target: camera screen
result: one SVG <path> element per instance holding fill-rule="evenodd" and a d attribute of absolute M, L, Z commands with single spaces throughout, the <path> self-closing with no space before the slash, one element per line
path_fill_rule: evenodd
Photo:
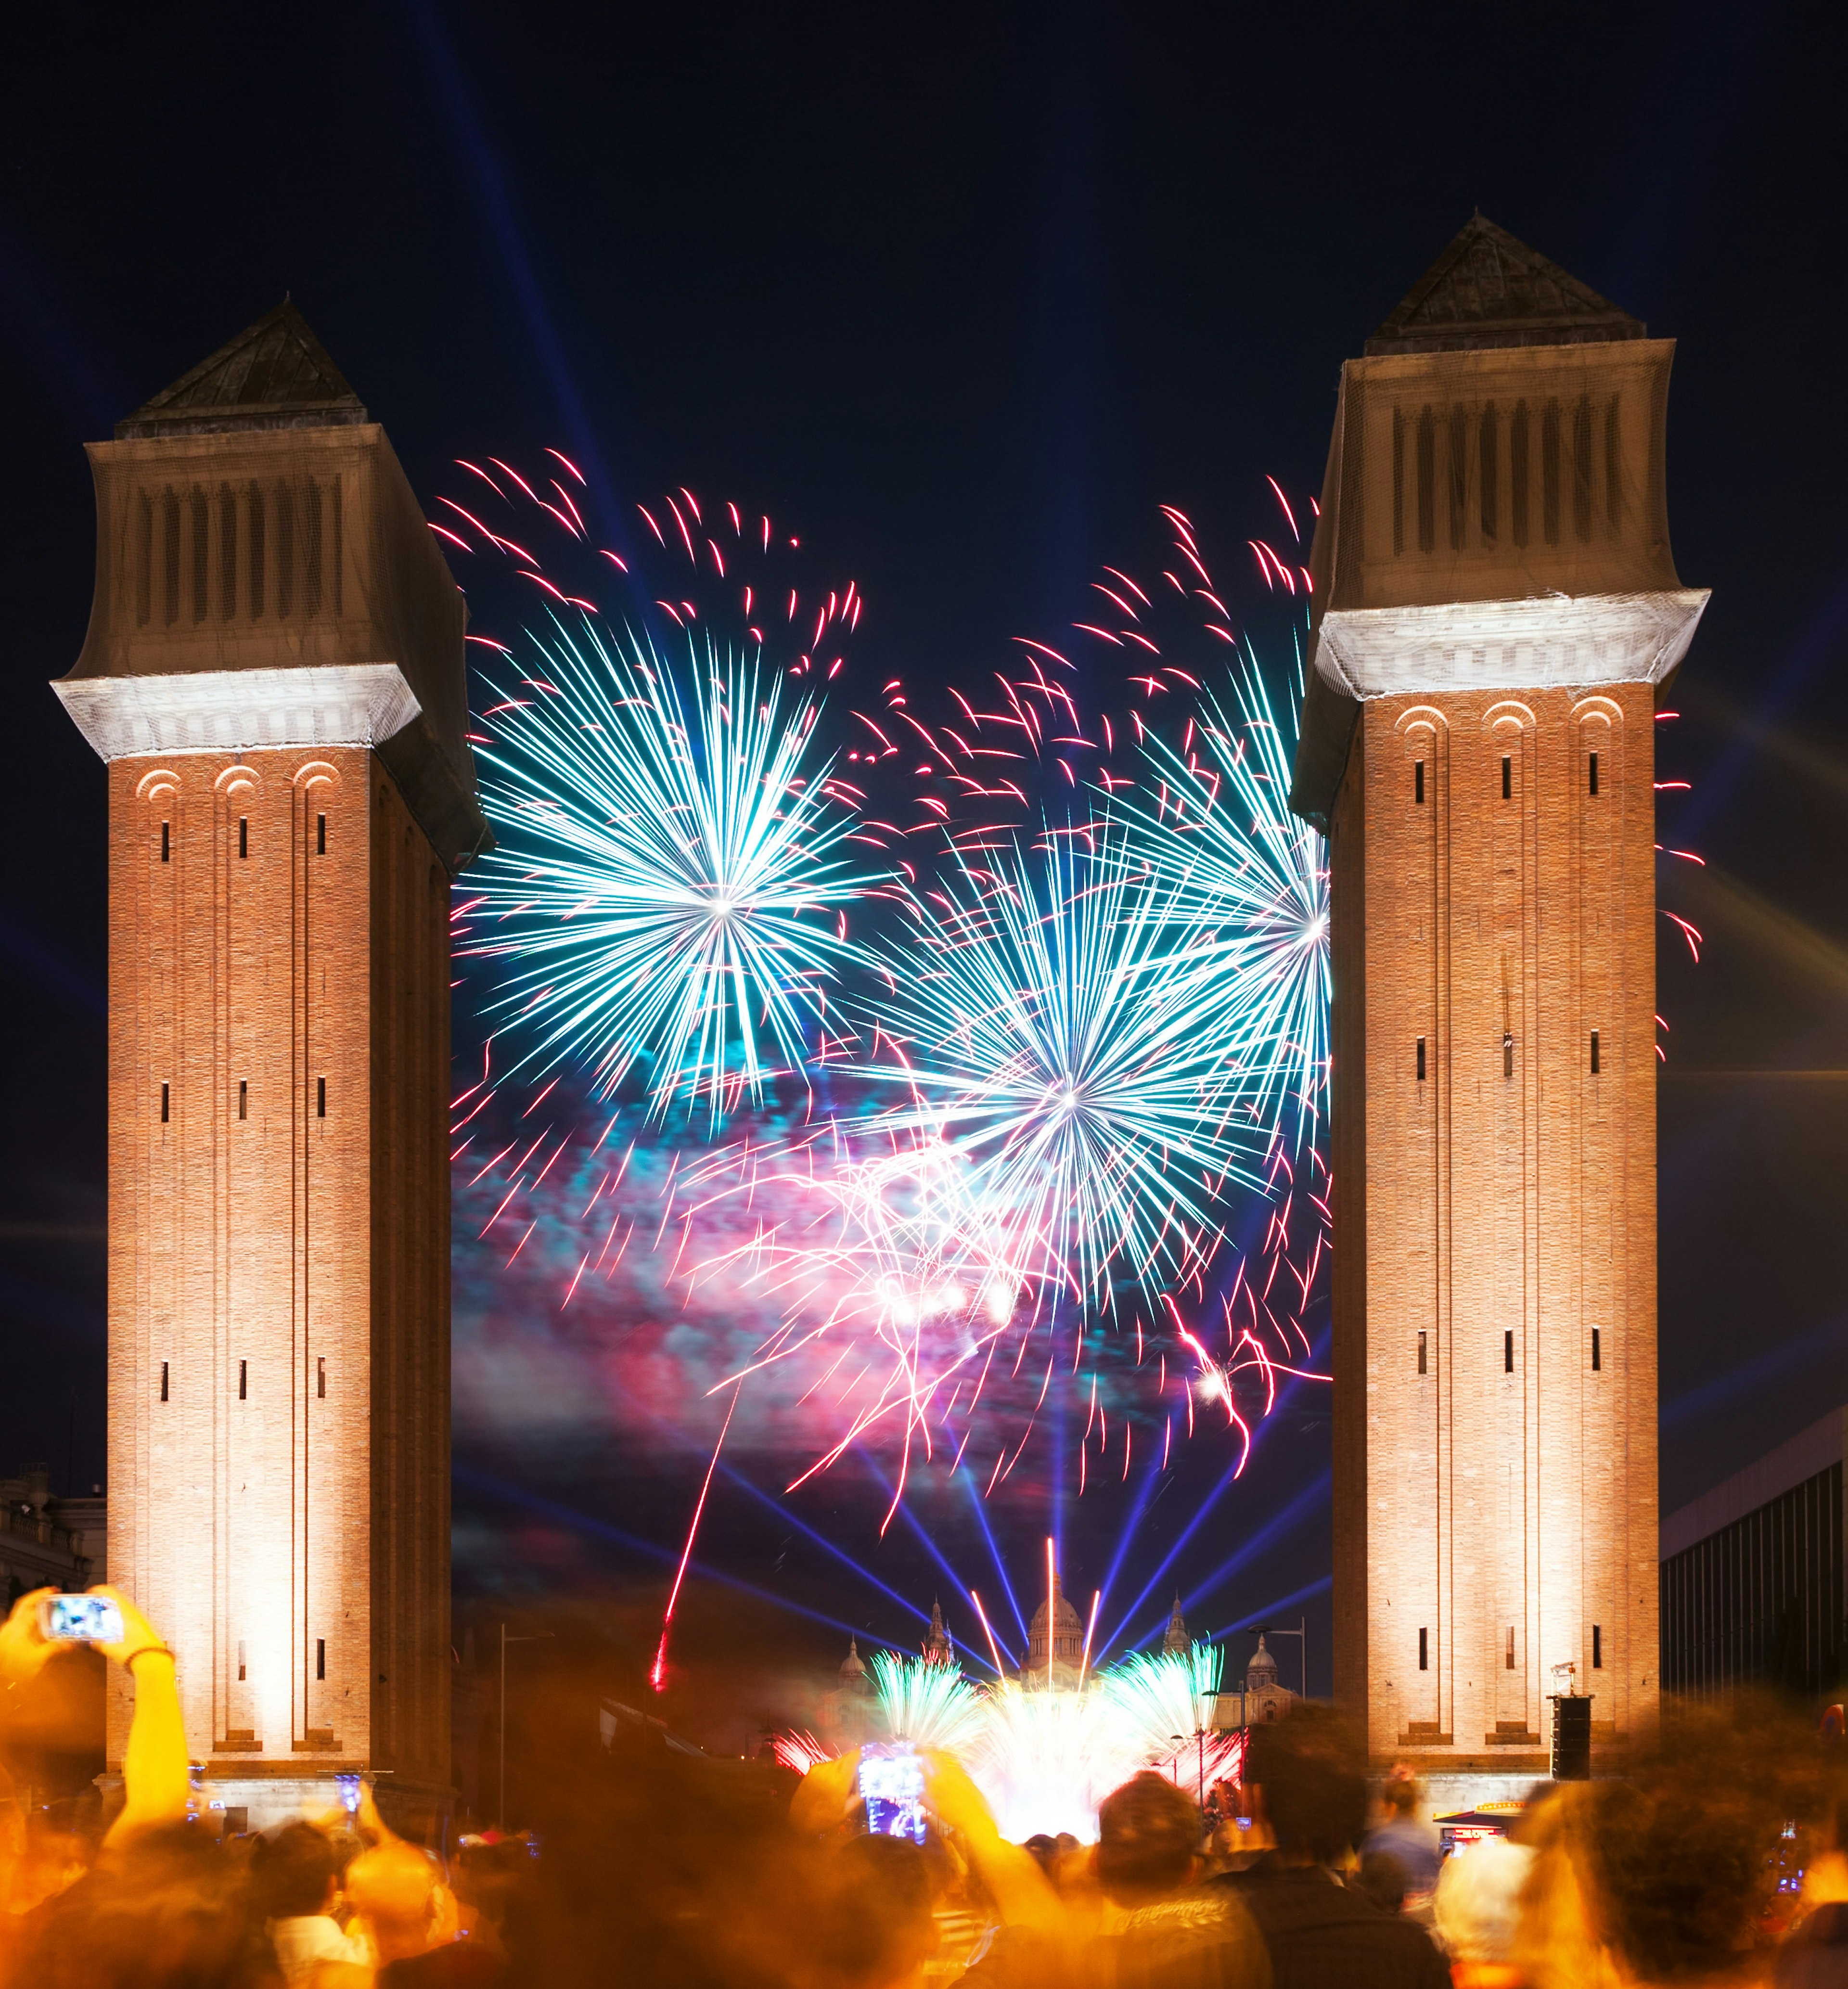
<path fill-rule="evenodd" d="M 49 1598 L 45 1606 L 44 1632 L 49 1640 L 109 1643 L 119 1643 L 123 1638 L 122 1617 L 117 1604 L 106 1598 L 80 1594 L 62 1594 Z"/>
<path fill-rule="evenodd" d="M 869 1832 L 909 1837 L 921 1845 L 925 1838 L 923 1763 L 908 1749 L 877 1753 L 869 1748 L 863 1751 L 858 1775 L 860 1792 L 866 1804 Z"/>

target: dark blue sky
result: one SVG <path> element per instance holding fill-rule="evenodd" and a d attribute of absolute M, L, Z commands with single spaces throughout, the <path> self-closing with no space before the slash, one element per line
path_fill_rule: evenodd
<path fill-rule="evenodd" d="M 1708 934 L 1698 970 L 1664 921 L 1660 1005 L 1673 1026 L 1660 1105 L 1663 1502 L 1679 1503 L 1848 1393 L 1848 911 L 1840 843 L 1848 783 L 1848 509 L 1843 507 L 1842 33 L 1826 9 L 1776 5 L 1281 9 L 1104 5 L 524 8 L 398 3 L 284 13 L 63 6 L 15 24 L 0 97 L 0 337 L 8 450 L 0 493 L 10 861 L 0 876 L 0 982 L 12 1052 L 0 1114 L 0 1470 L 29 1455 L 84 1483 L 102 1472 L 103 799 L 101 771 L 43 686 L 76 656 L 88 607 L 92 511 L 80 447 L 289 290 L 392 437 L 426 498 L 455 453 L 575 448 L 608 505 L 674 483 L 758 492 L 859 578 L 872 606 L 861 654 L 910 676 L 985 669 L 1006 634 L 1059 625 L 1090 570 L 1144 537 L 1155 503 L 1180 503 L 1221 544 L 1243 538 L 1269 470 L 1297 492 L 1318 486 L 1338 369 L 1476 206 L 1680 343 L 1671 408 L 1670 506 L 1682 578 L 1716 591 L 1663 738 L 1663 771 L 1696 783 L 1663 824 L 1711 866 L 1675 876 L 1673 903 Z M 1203 1611 L 1214 1625 L 1316 1582 L 1326 1570 L 1326 1425 L 1311 1417 L 1195 1539 L 1185 1565 L 1200 1581 L 1281 1510 L 1303 1514 Z M 905 1632 L 821 1559 L 802 1579 L 832 1615 Z M 740 1506 L 716 1538 L 759 1576 L 789 1544 Z M 622 1526 L 620 1472 L 582 1490 L 601 1525 Z M 458 1503 L 479 1540 L 507 1502 L 478 1486 Z M 534 1497 L 558 1492 L 479 1458 L 485 1475 Z M 932 1574 L 891 1550 L 907 1592 Z"/>

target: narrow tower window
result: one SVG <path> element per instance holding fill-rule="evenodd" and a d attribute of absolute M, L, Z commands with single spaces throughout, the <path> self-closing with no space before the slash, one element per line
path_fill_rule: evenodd
<path fill-rule="evenodd" d="M 1502 1041 L 1504 1078 L 1511 1078 L 1514 1076 L 1514 1040 L 1511 1032 L 1505 1032 Z"/>
<path fill-rule="evenodd" d="M 1431 409 L 1426 405 L 1420 413 L 1416 443 L 1417 524 L 1419 551 L 1428 554 L 1435 548 L 1435 423 Z"/>
<path fill-rule="evenodd" d="M 1420 1627 L 1418 1633 L 1419 1639 L 1419 1669 L 1422 1672 L 1429 1669 L 1429 1659 L 1428 1628 Z"/>
<path fill-rule="evenodd" d="M 327 1079 L 324 1075 L 317 1079 L 317 1116 L 324 1118 L 327 1112 Z"/>
<path fill-rule="evenodd" d="M 265 612 L 266 546 L 266 517 L 263 495 L 259 484 L 253 480 L 247 491 L 248 542 L 247 581 L 249 616 L 260 619 Z"/>
<path fill-rule="evenodd" d="M 1497 539 L 1498 529 L 1497 449 L 1497 413 L 1494 402 L 1487 403 L 1481 413 L 1479 436 L 1480 503 L 1479 512 L 1481 538 L 1485 545 L 1492 546 Z"/>
<path fill-rule="evenodd" d="M 138 625 L 144 627 L 151 618 L 154 548 L 152 501 L 146 490 L 139 493 L 137 510 L 137 557 L 134 564 L 137 578 L 137 615 Z"/>
<path fill-rule="evenodd" d="M 1416 1039 L 1416 1073 L 1417 1080 L 1424 1081 L 1426 1078 L 1426 1038 L 1421 1037 Z"/>
<path fill-rule="evenodd" d="M 1511 422 L 1509 455 L 1511 538 L 1517 547 L 1524 547 L 1528 542 L 1529 423 L 1527 406 L 1524 401 L 1517 402 Z"/>
<path fill-rule="evenodd" d="M 178 619 L 179 609 L 181 551 L 179 500 L 170 486 L 163 492 L 162 505 L 164 570 L 164 621 L 170 625 Z"/>
<path fill-rule="evenodd" d="M 1505 1669 L 1511 1670 L 1515 1669 L 1515 1627 L 1510 1626 L 1507 1633 L 1505 1651 Z"/>
<path fill-rule="evenodd" d="M 169 1401 L 170 1376 L 170 1363 L 163 1360 L 161 1364 L 159 1401 L 164 1402 Z"/>
<path fill-rule="evenodd" d="M 1416 805 L 1423 805 L 1425 799 L 1425 763 L 1422 759 L 1414 762 L 1414 798 Z"/>
<path fill-rule="evenodd" d="M 1464 542 L 1467 503 L 1467 413 L 1460 403 L 1451 408 L 1449 425 L 1448 452 L 1448 533 L 1452 551 L 1461 551 Z"/>
<path fill-rule="evenodd" d="M 238 1088 L 238 1117 L 240 1122 L 247 1119 L 247 1080 L 239 1079 Z"/>
<path fill-rule="evenodd" d="M 1614 532 L 1620 524 L 1622 511 L 1622 478 L 1620 396 L 1613 395 L 1606 409 L 1605 436 L 1606 514 L 1609 526 Z"/>
<path fill-rule="evenodd" d="M 1514 1336 L 1512 1330 L 1506 1330 L 1504 1333 L 1504 1372 L 1512 1374 L 1514 1368 Z"/>
<path fill-rule="evenodd" d="M 164 1124 L 170 1122 L 170 1085 L 164 1082 L 161 1087 L 161 1122 Z"/>
<path fill-rule="evenodd" d="M 327 818 L 325 813 L 320 813 L 317 817 L 317 855 L 325 856 L 327 845 Z"/>
<path fill-rule="evenodd" d="M 240 1359 L 239 1364 L 239 1400 L 247 1400 L 247 1359 Z"/>
<path fill-rule="evenodd" d="M 1573 415 L 1573 510 L 1575 536 L 1581 542 L 1588 542 L 1591 537 L 1594 476 L 1593 454 L 1593 426 L 1589 397 L 1582 396 Z"/>
<path fill-rule="evenodd" d="M 239 1639 L 237 1643 L 237 1678 L 239 1682 L 247 1681 L 246 1646 L 245 1640 Z"/>
<path fill-rule="evenodd" d="M 326 1652 L 324 1638 L 317 1638 L 316 1645 L 316 1677 L 318 1681 L 324 1681 L 326 1676 Z"/>
<path fill-rule="evenodd" d="M 1541 468 L 1543 530 L 1545 543 L 1556 546 L 1560 537 L 1561 463 L 1561 420 L 1558 402 L 1549 401 L 1544 409 L 1541 424 Z"/>
<path fill-rule="evenodd" d="M 1596 797 L 1599 791 L 1599 754 L 1594 751 L 1589 754 L 1589 791 L 1591 796 Z"/>
<path fill-rule="evenodd" d="M 327 1379 L 325 1357 L 318 1357 L 317 1366 L 317 1398 L 324 1398 L 327 1392 Z"/>
<path fill-rule="evenodd" d="M 1589 1066 L 1591 1075 L 1600 1074 L 1600 1043 L 1599 1033 L 1596 1029 L 1590 1032 L 1589 1055 Z"/>
<path fill-rule="evenodd" d="M 1419 1375 L 1427 1374 L 1427 1332 L 1421 1330 L 1417 1333 L 1416 1371 Z"/>
<path fill-rule="evenodd" d="M 1500 761 L 1501 778 L 1501 795 L 1504 800 L 1511 799 L 1511 756 L 1504 755 Z"/>
<path fill-rule="evenodd" d="M 1601 1329 L 1594 1326 L 1591 1330 L 1590 1364 L 1592 1372 L 1602 1371 Z"/>
<path fill-rule="evenodd" d="M 1602 1669 L 1602 1627 L 1595 1624 L 1592 1626 L 1592 1665 L 1593 1669 Z"/>
<path fill-rule="evenodd" d="M 1405 417 L 1396 407 L 1392 412 L 1392 557 L 1405 551 Z M 141 621 L 148 621 L 144 614 Z"/>
<path fill-rule="evenodd" d="M 170 862 L 171 849 L 171 825 L 168 821 L 162 821 L 161 830 L 160 860 L 163 864 Z"/>
<path fill-rule="evenodd" d="M 237 552 L 236 499 L 229 484 L 221 483 L 217 498 L 219 524 L 219 619 L 228 621 L 236 618 L 236 558 Z"/>
<path fill-rule="evenodd" d="M 239 823 L 239 856 L 240 859 L 248 859 L 248 817 L 240 817 Z"/>

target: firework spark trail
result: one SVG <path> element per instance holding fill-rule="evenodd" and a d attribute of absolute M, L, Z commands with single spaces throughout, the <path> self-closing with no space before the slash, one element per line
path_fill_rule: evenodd
<path fill-rule="evenodd" d="M 1301 1035 L 1244 1017 L 1234 1052 L 1204 1052 L 1207 1015 L 1226 1025 L 1225 927 L 1251 910 L 1205 895 L 1127 844 L 1088 801 L 1148 788 L 1158 706 L 1187 728 L 1178 752 L 1210 805 L 1193 718 L 1202 677 L 1163 656 L 1150 591 L 1118 568 L 1097 589 L 1107 615 L 1073 626 L 1124 652 L 1131 710 L 1082 710 L 1068 656 L 1033 638 L 957 726 L 934 728 L 911 711 L 897 679 L 843 759 L 822 750 L 815 709 L 764 661 L 767 625 L 803 645 L 786 673 L 832 679 L 863 605 L 853 585 L 809 599 L 741 578 L 746 557 L 773 541 L 683 490 L 639 513 L 676 578 L 645 584 L 617 554 L 598 553 L 687 642 L 687 662 L 670 669 L 635 613 L 622 640 L 566 565 L 539 554 L 549 534 L 587 555 L 588 527 L 568 485 L 468 464 L 487 491 L 451 517 L 537 593 L 550 621 L 521 659 L 491 636 L 486 752 L 506 849 L 457 906 L 459 951 L 505 974 L 493 1013 L 532 1046 L 458 1099 L 458 1137 L 508 1076 L 558 1079 L 552 1064 L 580 1060 L 606 1094 L 646 1059 L 653 1116 L 703 1099 L 709 1120 L 764 1105 L 779 1073 L 899 1083 L 906 1102 L 874 1116 L 884 1152 L 832 1118 L 718 1159 L 677 1148 L 655 1224 L 611 1206 L 568 1266 L 567 1303 L 589 1273 L 612 1281 L 639 1228 L 686 1293 L 732 1276 L 784 1309 L 749 1365 L 726 1377 L 734 1412 L 746 1374 L 814 1357 L 816 1405 L 843 1418 L 810 1471 L 873 1439 L 896 1453 L 895 1508 L 914 1462 L 945 1447 L 959 1469 L 996 1372 L 1045 1374 L 1022 1431 L 981 1460 L 992 1493 L 1018 1464 L 1055 1371 L 1080 1364 L 1087 1321 L 1136 1295 L 1135 1358 L 1157 1331 L 1193 1429 L 1196 1401 L 1218 1406 L 1248 1450 L 1250 1416 L 1268 1410 L 1321 1261 L 1319 1235 L 1295 1258 L 1297 1198 L 1246 1065 L 1275 1071 Z M 832 984 L 862 967 L 843 916 L 881 888 L 846 871 L 842 846 L 929 832 L 948 886 L 901 862 L 908 940 L 883 951 L 888 993 L 843 1005 Z M 1210 1298 L 1205 1273 L 1226 1250 L 1223 1206 L 1242 1188 L 1283 1198 L 1255 1262 Z M 514 1259 L 535 1232 L 534 1198 L 575 1134 L 544 1152 L 546 1134 L 504 1173 L 489 1225 L 524 1222 Z M 1163 581 L 1226 617 L 1186 520 L 1169 512 L 1175 550 Z M 697 1225 L 724 1191 L 765 1212 L 753 1235 L 707 1253 Z M 965 811 L 921 790 L 915 822 L 890 804 L 891 774 L 923 746 L 914 778 L 944 779 Z M 1097 1418 L 1100 1457 L 1128 1476 L 1133 1421 L 1110 1410 Z M 766 856 L 774 889 L 745 903 L 733 853 Z M 875 821 L 852 773 L 871 762 L 893 823 Z M 732 590 L 744 642 L 721 642 L 713 598 Z M 997 1081 L 978 1063 L 1011 1033 L 1019 1061 Z M 1209 1352 L 1201 1318 L 1218 1300 L 1226 1350 Z M 1064 797 L 1028 829 L 1031 788 Z M 492 500 L 527 510 L 525 524 L 477 516 Z M 938 999 L 960 974 L 975 1008 Z M 811 1206 L 778 1208 L 800 1185 Z"/>
<path fill-rule="evenodd" d="M 1212 1257 L 1222 1239 L 1208 1184 L 1253 1181 L 1251 1144 L 1239 1112 L 1243 1072 L 1224 1059 L 1215 1016 L 1214 952 L 1175 891 L 1154 883 L 1113 842 L 1091 849 L 1049 838 L 1030 852 L 1016 845 L 979 872 L 959 856 L 948 891 L 903 894 L 910 924 L 906 952 L 889 954 L 894 984 L 877 1017 L 881 1037 L 903 1054 L 861 1066 L 867 1076 L 900 1083 L 910 1098 L 883 1114 L 883 1123 L 951 1143 L 973 1166 L 981 1201 L 1022 1244 L 1013 1259 L 1077 1303 L 1114 1310 L 1118 1276 L 1152 1299 L 1157 1285 L 1185 1281 Z"/>
<path fill-rule="evenodd" d="M 792 1070 L 805 1066 L 805 1031 L 825 1014 L 824 983 L 854 951 L 827 914 L 862 900 L 868 887 L 837 856 L 854 818 L 836 805 L 810 748 L 815 707 L 805 698 L 785 710 L 781 679 L 743 660 L 692 654 L 690 696 L 658 655 L 636 643 L 625 654 L 588 621 L 575 637 L 561 624 L 541 649 L 545 676 L 523 680 L 536 695 L 510 706 L 496 745 L 480 751 L 491 770 L 483 799 L 502 842 L 470 883 L 478 934 L 461 949 L 464 957 L 506 963 L 490 1012 L 519 1016 L 535 1039 L 524 1062 L 544 1068 L 568 1055 L 588 1068 L 606 1097 L 643 1056 L 653 1062 L 653 1102 L 659 1115 L 676 1099 L 703 1095 L 715 1120 L 728 1093 L 761 1096 L 771 1045 Z"/>
<path fill-rule="evenodd" d="M 982 1696 L 951 1664 L 928 1662 L 881 1650 L 875 1653 L 870 1667 L 883 1716 L 892 1737 L 917 1747 L 959 1751 L 975 1743 L 981 1731 L 984 1710 Z"/>
<path fill-rule="evenodd" d="M 1156 802 L 1111 798 L 1115 812 L 1131 826 L 1134 852 L 1174 883 L 1202 923 L 1221 935 L 1222 1026 L 1253 1079 L 1250 1096 L 1260 1121 L 1275 1131 L 1287 1118 L 1296 1146 L 1317 1140 L 1326 1113 L 1330 984 L 1329 883 L 1325 845 L 1319 832 L 1293 814 L 1288 803 L 1296 739 L 1295 722 L 1278 723 L 1263 673 L 1248 655 L 1235 673 L 1236 719 L 1208 693 L 1185 753 L 1150 730 L 1141 747 L 1156 780 Z"/>
<path fill-rule="evenodd" d="M 1014 677 L 997 674 L 998 702 L 1006 709 L 988 714 L 978 713 L 965 701 L 972 735 L 986 722 L 1016 727 L 1023 744 L 1030 741 L 1037 752 L 1059 745 L 1075 748 L 1116 746 L 1120 732 L 1127 737 L 1127 727 L 1113 725 L 1108 713 L 1088 718 L 1080 713 L 1069 689 L 1054 679 L 1059 669 L 1070 669 L 1069 661 L 1052 645 L 1022 638 L 1019 645 L 1028 661 L 1026 674 Z M 645 521 L 664 551 L 684 547 L 690 571 L 704 571 L 695 528 L 703 516 L 698 502 L 690 493 L 680 493 L 653 512 L 639 507 Z M 517 503 L 520 496 L 537 505 L 544 525 L 560 527 L 576 540 L 581 522 L 573 503 L 565 502 L 566 516 L 558 507 L 539 496 L 529 481 L 497 459 L 491 475 L 475 465 L 466 466 L 499 496 Z M 1100 596 L 1109 600 L 1133 622 L 1139 615 L 1147 620 L 1151 611 L 1148 591 L 1121 568 L 1111 568 L 1107 583 L 1100 583 Z M 548 692 L 556 697 L 558 690 L 546 673 L 524 679 L 516 688 L 534 693 L 525 698 L 502 697 L 501 713 L 511 726 L 528 722 L 527 713 L 544 708 Z M 843 595 L 831 592 L 817 615 L 815 632 L 818 635 L 833 618 L 842 629 L 856 624 L 861 603 L 851 583 Z M 754 1088 L 748 1081 L 754 1075 L 759 1086 L 764 1075 L 761 1059 L 754 1073 L 747 1072 L 742 1082 L 734 1083 L 728 1094 L 723 1080 L 716 1083 L 711 1066 L 696 1055 L 700 1068 L 693 1079 L 696 1088 L 703 1080 L 716 1111 L 727 1095 L 734 1103 L 743 1092 Z M 490 534 L 482 521 L 462 507 L 455 507 L 458 517 L 482 532 L 493 545 L 523 563 L 522 574 L 534 570 L 539 563 L 525 544 L 507 536 Z M 887 686 L 893 723 L 904 723 L 931 747 L 941 744 L 906 710 L 904 692 L 896 679 Z M 1144 697 L 1197 682 L 1192 673 L 1162 664 L 1158 675 L 1140 677 Z M 1209 578 L 1199 562 L 1189 527 L 1180 513 L 1168 513 L 1180 552 L 1172 563 L 1180 567 L 1183 558 L 1191 561 L 1202 578 Z M 1043 837 L 1064 834 L 1092 849 L 1096 845 L 1094 826 L 1080 822 L 1063 829 L 1042 824 Z M 818 985 L 798 981 L 785 991 L 792 1003 L 799 1004 L 806 999 L 813 1008 L 821 999 Z M 1049 1264 L 1043 1261 L 1039 1265 L 1016 1263 L 1006 1266 L 1009 1278 L 1019 1286 L 1031 1281 L 1036 1269 L 1043 1278 Z M 563 916 L 582 923 L 585 917 L 582 900 L 571 898 L 568 887 L 554 894 L 562 902 Z M 1219 1241 L 1209 1224 L 1194 1224 L 1196 1234 L 1186 1241 L 1213 1250 Z M 541 983 L 537 992 L 556 1002 L 560 999 L 559 990 L 547 986 L 543 961 L 528 973 L 527 980 Z M 965 858 L 965 880 L 979 886 L 993 876 Z M 1268 1232 L 1267 1246 L 1288 1248 L 1287 1227 Z M 1030 1231 L 1016 1223 L 1016 1249 L 1023 1241 L 1029 1249 L 1033 1247 Z M 716 547 L 710 547 L 710 563 L 716 572 L 723 575 L 726 566 Z M 900 1294 L 893 1315 L 903 1308 L 903 1277 L 890 1281 L 887 1289 Z M 747 612 L 755 611 L 762 621 L 762 601 L 754 603 L 748 588 L 743 596 Z M 530 879 L 515 878 L 513 883 L 528 886 L 527 893 L 514 896 L 514 904 L 527 907 L 531 889 Z M 806 652 L 792 668 L 799 672 L 812 666 L 815 657 Z M 472 894 L 468 909 L 471 916 L 479 917 L 483 909 L 479 894 Z M 480 951 L 488 951 L 496 935 L 490 933 L 477 940 Z M 687 615 L 695 616 L 700 610 L 697 601 L 680 604 Z M 724 507 L 731 519 L 735 536 L 739 532 L 737 507 Z M 917 1432 L 911 1422 L 907 1421 L 902 1440 L 908 1444 Z M 748 1005 L 738 1001 L 731 1012 L 748 1018 Z M 825 1060 L 830 1047 L 825 1031 L 821 1039 L 821 1054 Z M 795 620 L 796 601 L 792 589 L 788 612 L 791 622 Z M 768 522 L 764 521 L 763 542 L 768 549 L 771 537 Z M 1144 674 L 1158 667 L 1145 660 L 1136 668 Z M 1171 1245 L 1176 1238 L 1172 1223 L 1163 1240 Z M 558 943 L 565 946 L 575 934 L 561 934 Z M 1171 571 L 1163 577 L 1173 586 L 1180 586 Z M 1160 648 L 1144 639 L 1144 651 Z M 790 1062 L 786 1041 L 778 1045 Z M 708 1017 L 720 1005 L 715 1002 L 707 1008 Z M 841 791 L 844 798 L 853 792 L 843 784 Z M 1221 1191 L 1227 1184 L 1222 1181 L 1212 1184 Z M 761 629 L 754 626 L 749 632 L 761 637 Z M 991 750 L 972 746 L 971 754 Z M 990 1245 L 986 1252 L 992 1259 L 997 1254 Z M 656 1102 L 660 1103 L 661 1090 L 657 1083 Z M 568 500 L 569 492 L 561 490 L 561 501 Z M 964 1254 L 968 1255 L 965 1225 Z M 887 745 L 883 757 L 896 749 Z M 1087 629 L 1094 625 L 1080 622 L 1077 626 Z M 672 601 L 663 601 L 663 608 L 672 608 Z M 839 660 L 828 666 L 831 674 Z M 880 730 L 882 742 L 888 736 Z M 1012 791 L 1020 793 L 1016 783 Z M 464 947 L 465 955 L 473 948 Z"/>
<path fill-rule="evenodd" d="M 712 1480 L 741 1393 L 741 1388 L 734 1389 L 711 1455 L 690 1523 L 686 1541 L 668 1597 L 658 1648 L 649 1675 L 651 1686 L 658 1694 L 666 1689 L 666 1669 L 673 1621 L 680 1594 L 691 1558 Z"/>

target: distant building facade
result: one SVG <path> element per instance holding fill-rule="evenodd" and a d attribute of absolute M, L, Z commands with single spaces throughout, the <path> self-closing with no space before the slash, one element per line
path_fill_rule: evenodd
<path fill-rule="evenodd" d="M 1710 1492 L 1665 1517 L 1661 1528 L 1660 1598 L 1663 1689 L 1697 1698 L 1718 1696 L 1741 1686 L 1763 1685 L 1814 1700 L 1839 1693 L 1843 1680 L 1845 1619 L 1848 1619 L 1848 1523 L 1845 1523 L 1844 1492 L 1848 1475 L 1848 1408 L 1838 1408 Z"/>
<path fill-rule="evenodd" d="M 54 1497 L 49 1493 L 48 1468 L 42 1464 L 29 1464 L 15 1477 L 0 1478 L 0 1592 L 8 1608 L 22 1594 L 46 1586 L 66 1592 L 79 1591 L 108 1579 L 106 1539 L 107 1503 L 100 1486 L 88 1497 Z"/>
<path fill-rule="evenodd" d="M 1018 1675 L 1018 1682 L 1026 1690 L 1077 1691 L 1087 1678 L 1083 1627 L 1076 1608 L 1066 1597 L 1056 1574 L 1052 1579 L 1049 1596 L 1035 1611 L 1029 1621 L 1027 1662 Z"/>
<path fill-rule="evenodd" d="M 883 1736 L 884 1730 L 873 1681 L 857 1650 L 856 1639 L 850 1639 L 849 1652 L 839 1666 L 836 1687 L 822 1695 L 819 1713 L 819 1737 L 837 1754 Z"/>

